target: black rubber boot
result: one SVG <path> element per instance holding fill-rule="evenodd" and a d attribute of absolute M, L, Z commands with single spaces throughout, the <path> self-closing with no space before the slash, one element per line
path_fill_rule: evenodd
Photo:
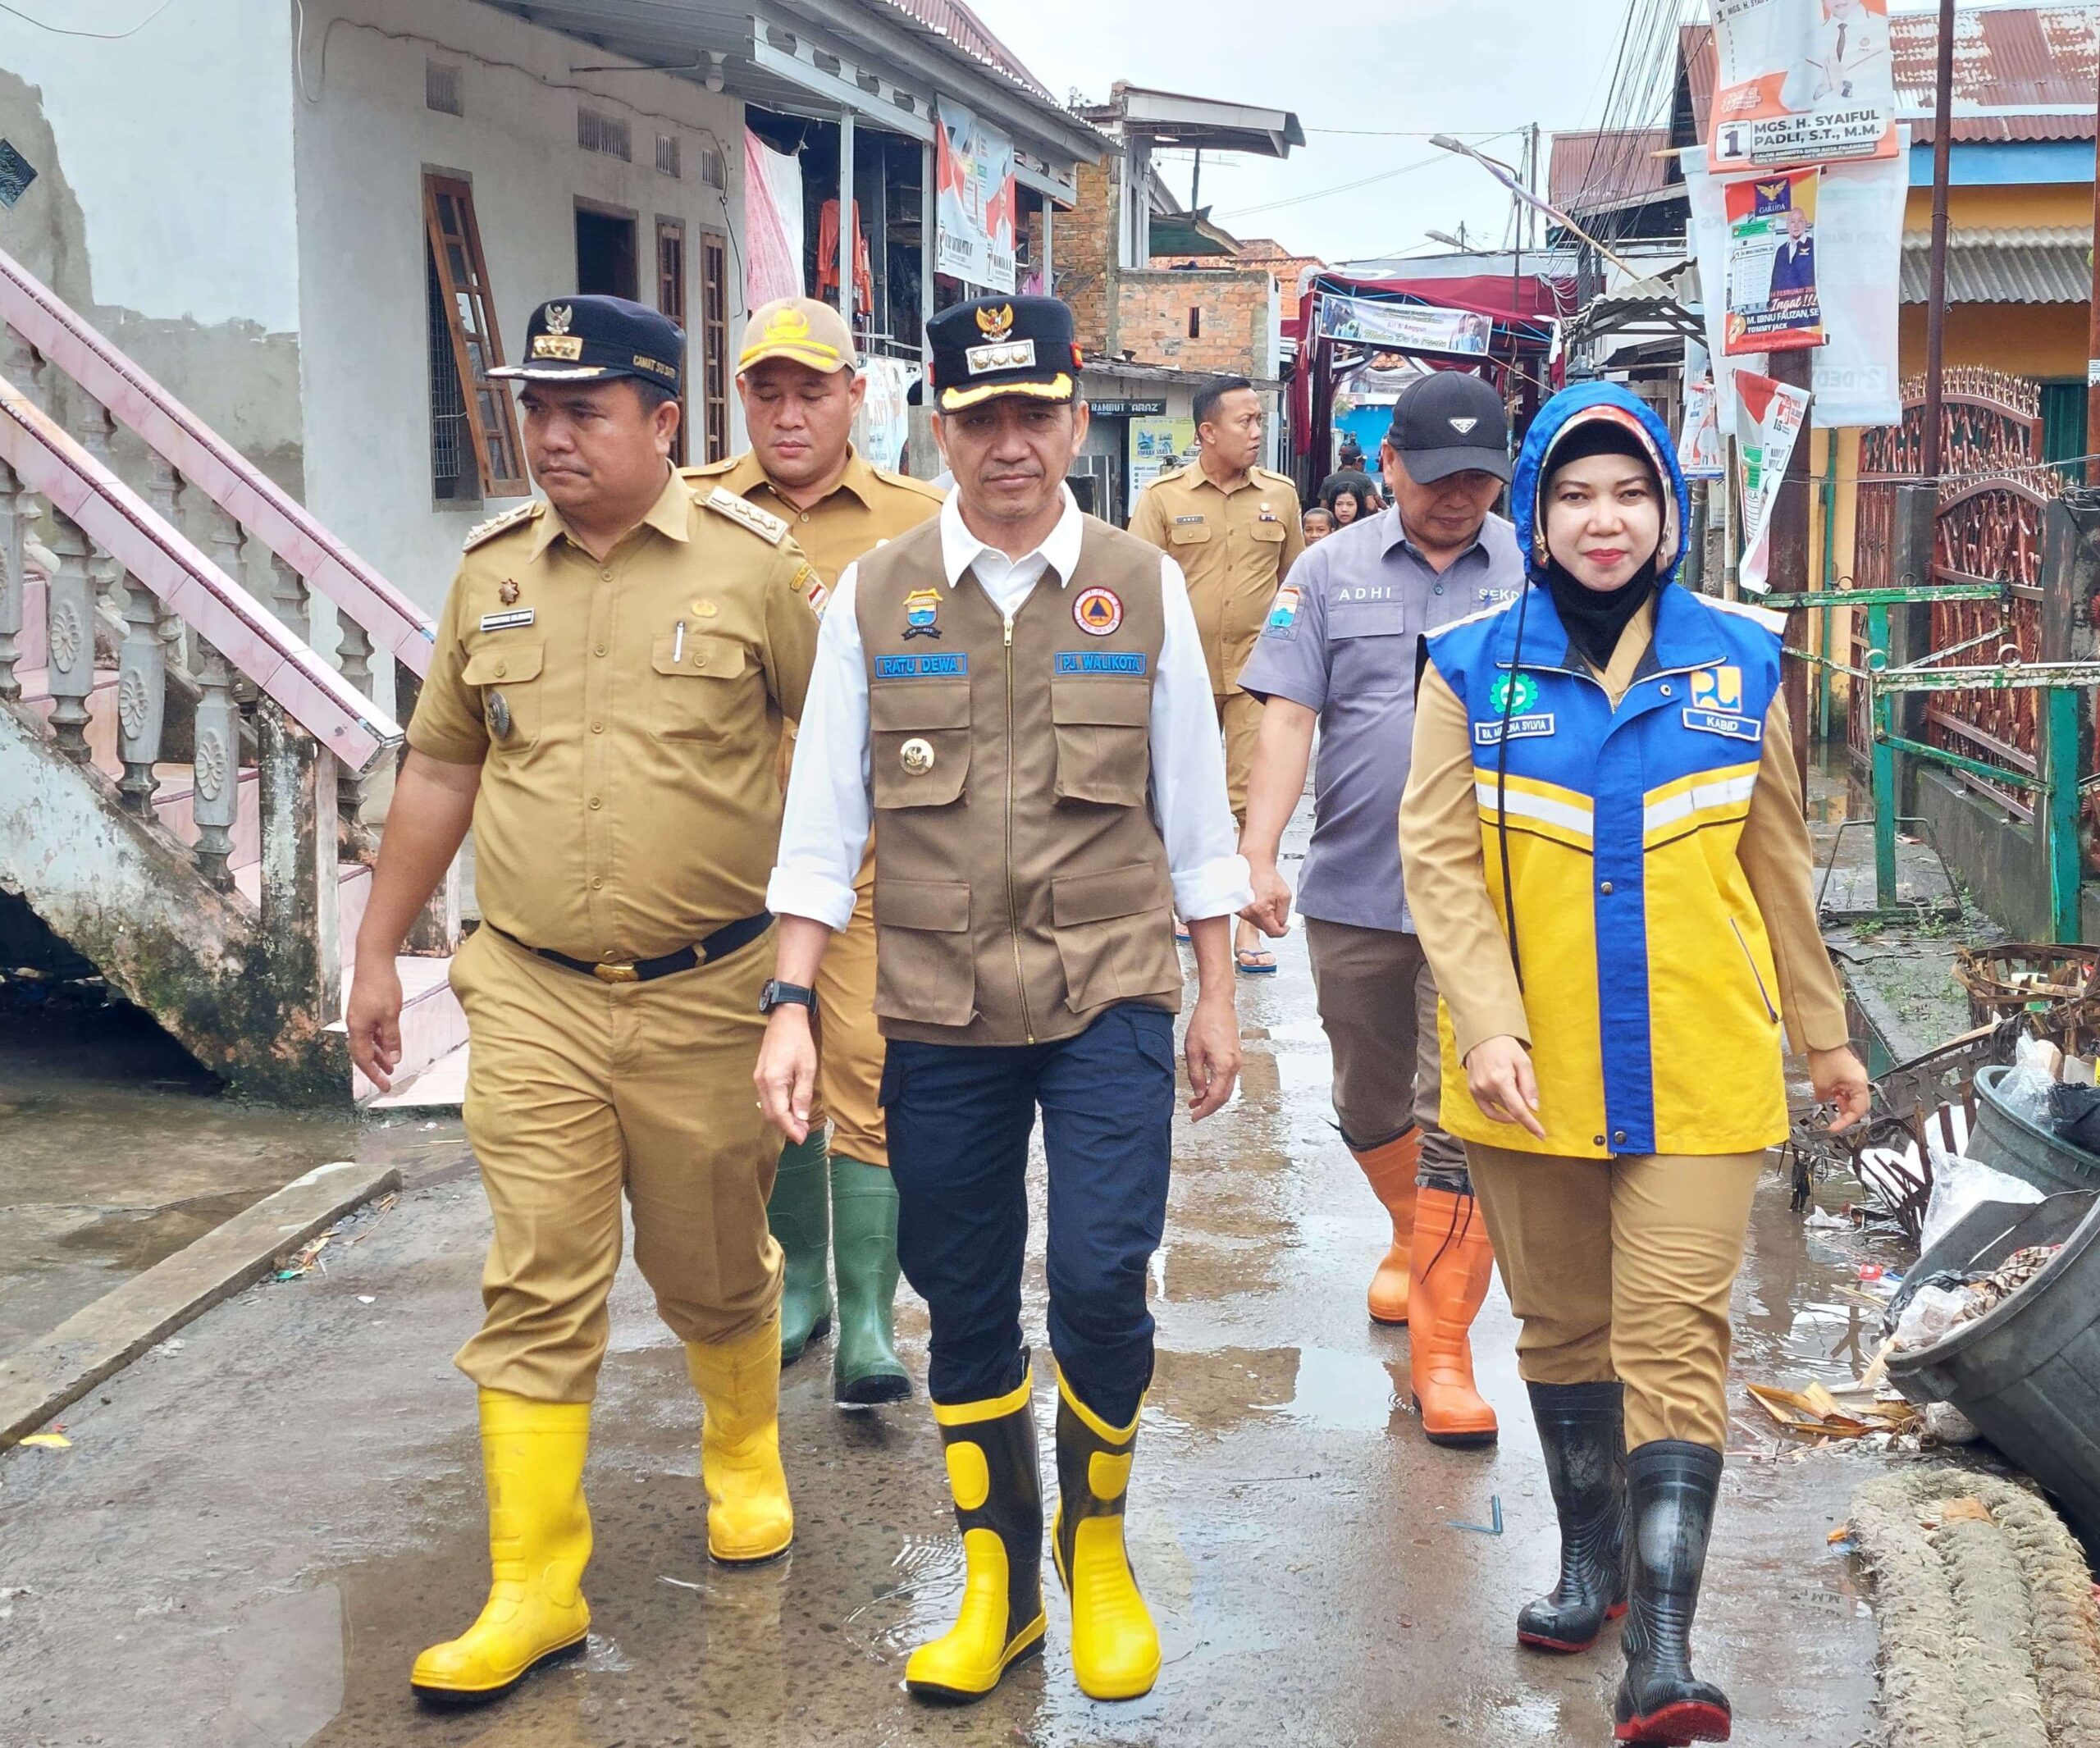
<path fill-rule="evenodd" d="M 1522 1645 L 1561 1654 L 1585 1652 L 1596 1642 L 1605 1621 L 1626 1613 L 1627 1583 L 1623 1552 L 1626 1483 L 1622 1385 L 1614 1381 L 1568 1385 L 1529 1384 L 1528 1389 L 1559 1521 L 1561 1548 L 1559 1581 L 1551 1593 L 1526 1605 L 1518 1617 L 1518 1637 Z"/>
<path fill-rule="evenodd" d="M 1623 1742 L 1676 1745 L 1729 1740 L 1732 1720 L 1729 1702 L 1719 1687 L 1695 1679 L 1689 1665 L 1689 1643 L 1722 1469 L 1722 1454 L 1710 1447 L 1678 1440 L 1659 1440 L 1637 1447 L 1627 1458 L 1631 1554 L 1630 1609 L 1622 1637 L 1628 1670 L 1614 1700 L 1615 1739 Z"/>

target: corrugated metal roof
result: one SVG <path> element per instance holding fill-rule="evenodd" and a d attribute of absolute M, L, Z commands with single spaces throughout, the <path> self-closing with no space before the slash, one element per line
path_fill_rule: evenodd
<path fill-rule="evenodd" d="M 963 0 L 877 0 L 948 40 L 971 58 L 1002 74 L 1054 105 L 1058 102 L 1011 51 L 996 37 Z"/>
<path fill-rule="evenodd" d="M 2096 76 L 2100 78 L 2100 6 L 2061 4 L 1971 7 L 1956 12 L 1952 138 L 1961 143 L 2093 139 Z M 1890 26 L 1899 112 L 1912 126 L 1914 143 L 1929 143 L 1933 139 L 1938 18 L 1933 11 L 1892 15 Z M 1719 66 L 1710 25 L 1683 25 L 1679 50 L 1697 137 L 1705 139 Z"/>
<path fill-rule="evenodd" d="M 1947 281 L 1949 303 L 1972 304 L 2084 304 L 2092 293 L 2091 235 L 2081 227 L 2026 227 L 1996 229 L 1966 229 L 1950 234 Z M 1906 233 L 1901 267 L 1901 296 L 1905 303 L 1922 304 L 1927 300 L 1929 277 L 1929 233 Z"/>
<path fill-rule="evenodd" d="M 1659 155 L 1671 144 L 1667 128 L 1632 130 L 1592 130 L 1553 135 L 1548 171 L 1548 197 L 1556 206 L 1594 205 L 1598 199 L 1614 202 L 1641 198 L 1661 190 L 1669 180 L 1670 160 Z"/>

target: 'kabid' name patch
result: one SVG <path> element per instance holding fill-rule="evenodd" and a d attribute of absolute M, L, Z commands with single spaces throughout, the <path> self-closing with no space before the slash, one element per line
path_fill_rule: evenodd
<path fill-rule="evenodd" d="M 1753 743 L 1761 743 L 1764 723 L 1751 718 L 1692 706 L 1683 709 L 1682 719 L 1685 727 L 1696 731 L 1716 734 Z"/>

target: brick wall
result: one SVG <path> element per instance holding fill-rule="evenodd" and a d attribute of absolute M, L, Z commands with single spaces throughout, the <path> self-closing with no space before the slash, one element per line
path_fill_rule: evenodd
<path fill-rule="evenodd" d="M 1073 307 L 1079 342 L 1089 353 L 1103 353 L 1108 345 L 1108 281 L 1114 262 L 1115 216 L 1122 165 L 1121 156 L 1112 153 L 1100 162 L 1078 166 L 1075 205 L 1071 212 L 1059 214 L 1053 227 L 1052 250 L 1055 294 Z"/>
<path fill-rule="evenodd" d="M 1138 362 L 1205 372 L 1273 377 L 1278 364 L 1268 354 L 1268 313 L 1271 276 L 1265 266 L 1225 265 L 1209 257 L 1193 271 L 1168 271 L 1164 256 L 1144 270 L 1121 269 L 1116 260 L 1116 221 L 1125 161 L 1113 153 L 1099 163 L 1078 166 L 1075 207 L 1057 220 L 1053 241 L 1055 293 L 1073 308 L 1078 340 L 1087 353 L 1114 356 L 1130 352 Z M 1191 308 L 1198 311 L 1195 336 L 1189 334 Z"/>
<path fill-rule="evenodd" d="M 1118 281 L 1118 328 L 1121 348 L 1135 353 L 1138 361 L 1196 371 L 1268 377 L 1276 375 L 1275 362 L 1267 356 L 1271 277 L 1266 272 L 1153 270 L 1123 273 Z"/>

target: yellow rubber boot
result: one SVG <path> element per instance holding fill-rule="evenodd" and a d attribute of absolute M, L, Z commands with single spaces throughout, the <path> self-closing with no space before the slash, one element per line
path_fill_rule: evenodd
<path fill-rule="evenodd" d="M 1410 1262 L 1415 1221 L 1421 1131 L 1412 1127 L 1404 1134 L 1376 1148 L 1352 1151 L 1372 1190 L 1390 1214 L 1393 1235 L 1391 1246 L 1377 1268 L 1367 1296 L 1370 1318 L 1384 1325 L 1404 1325 L 1408 1321 L 1410 1298 Z"/>
<path fill-rule="evenodd" d="M 1030 1396 L 1032 1372 L 1015 1390 L 998 1399 L 965 1404 L 934 1404 L 966 1561 L 964 1593 L 957 1619 L 947 1634 L 914 1650 L 906 1665 L 906 1686 L 915 1694 L 947 1700 L 972 1700 L 991 1692 L 1012 1664 L 1040 1650 L 1045 1625 L 1041 1579 L 1042 1508 Z"/>
<path fill-rule="evenodd" d="M 778 1318 L 733 1342 L 687 1345 L 689 1374 L 702 1401 L 701 1476 L 708 1501 L 708 1547 L 710 1556 L 722 1564 L 748 1564 L 769 1560 L 785 1552 L 793 1540 L 792 1511 L 779 1453 L 778 1408 L 781 1360 Z"/>
<path fill-rule="evenodd" d="M 591 1550 L 591 1530 L 581 1481 L 588 1444 L 590 1404 L 546 1403 L 483 1388 L 480 1394 L 480 1423 L 488 1504 L 492 1584 L 484 1609 L 465 1635 L 424 1650 L 413 1665 L 412 1687 L 421 1700 L 439 1706 L 483 1704 L 508 1693 L 536 1668 L 582 1653 L 591 1617 L 579 1585 Z"/>
<path fill-rule="evenodd" d="M 1052 1540 L 1058 1571 L 1071 1603 L 1074 1672 L 1081 1691 L 1093 1699 L 1108 1700 L 1136 1698 L 1150 1691 L 1162 1664 L 1158 1636 L 1128 1561 L 1124 1531 L 1125 1494 L 1139 1422 L 1136 1416 L 1122 1429 L 1112 1427 L 1078 1399 L 1061 1373 L 1056 1440 L 1060 1495 Z"/>

